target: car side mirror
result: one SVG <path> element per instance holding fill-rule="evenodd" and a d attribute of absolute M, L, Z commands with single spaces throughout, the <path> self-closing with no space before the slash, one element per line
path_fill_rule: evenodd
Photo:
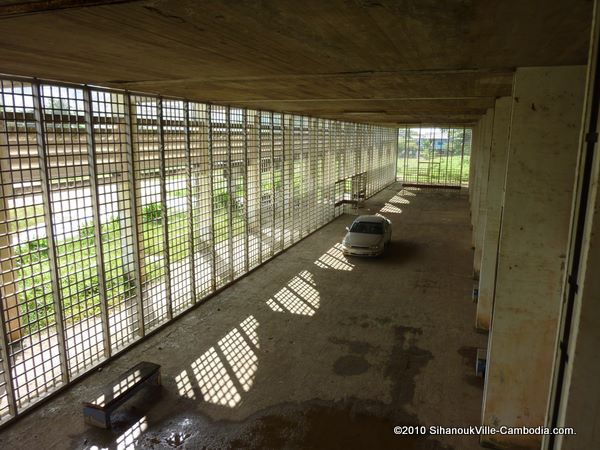
<path fill-rule="evenodd" d="M 350 232 L 349 227 L 346 226 L 345 228 L 347 232 L 348 231 L 349 233 L 349 230 Z"/>

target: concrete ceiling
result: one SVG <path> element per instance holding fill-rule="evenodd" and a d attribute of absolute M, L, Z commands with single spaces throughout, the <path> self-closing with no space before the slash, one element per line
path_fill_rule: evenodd
<path fill-rule="evenodd" d="M 220 103 L 372 123 L 469 123 L 478 119 L 498 96 L 510 95 L 514 67 L 582 64 L 586 62 L 593 3 L 589 0 L 550 1 L 546 0 L 451 0 L 443 2 L 432 0 L 247 0 L 243 1 L 192 0 L 90 1 L 75 0 L 25 1 L 0 0 L 0 73 L 95 84 Z"/>

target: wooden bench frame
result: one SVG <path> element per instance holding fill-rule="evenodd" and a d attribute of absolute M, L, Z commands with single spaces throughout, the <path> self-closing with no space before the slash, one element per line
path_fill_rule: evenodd
<path fill-rule="evenodd" d="M 124 403 L 140 390 L 148 385 L 157 386 L 161 386 L 160 365 L 148 362 L 141 362 L 103 388 L 94 401 L 90 402 L 83 402 L 83 414 L 85 423 L 95 426 L 107 429 L 111 428 L 110 416 L 114 410 Z M 115 393 L 115 387 L 118 387 L 124 383 L 125 385 Z M 132 380 L 128 380 L 131 376 Z"/>

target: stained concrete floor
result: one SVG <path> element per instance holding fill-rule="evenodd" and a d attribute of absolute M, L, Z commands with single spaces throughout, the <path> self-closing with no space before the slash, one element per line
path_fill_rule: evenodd
<path fill-rule="evenodd" d="M 466 192 L 404 190 L 396 183 L 366 202 L 364 211 L 381 212 L 393 221 L 393 242 L 386 255 L 378 259 L 344 258 L 336 247 L 353 217 L 345 214 L 95 373 L 0 432 L 0 447 L 13 449 L 172 448 L 335 448 L 479 449 L 476 436 L 395 436 L 394 425 L 457 426 L 478 425 L 483 382 L 474 375 L 475 348 L 485 346 L 485 337 L 473 331 L 474 307 L 470 298 L 472 257 Z M 101 430 L 83 424 L 80 402 L 91 399 L 99 388 L 142 359 L 162 364 L 162 389 L 146 388 L 113 414 L 113 430 Z"/>

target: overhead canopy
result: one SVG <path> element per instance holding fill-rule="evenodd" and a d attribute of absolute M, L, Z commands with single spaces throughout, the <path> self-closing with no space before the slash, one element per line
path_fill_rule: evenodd
<path fill-rule="evenodd" d="M 582 64 L 586 63 L 593 2 L 585 0 L 536 1 L 508 0 L 499 1 L 367 0 L 303 0 L 228 1 L 216 0 L 100 1 L 54 0 L 37 2 L 0 0 L 0 71 L 9 74 L 87 83 L 213 102 L 355 121 L 395 125 L 401 123 L 472 123 L 500 96 L 510 95 L 514 67 Z"/>

